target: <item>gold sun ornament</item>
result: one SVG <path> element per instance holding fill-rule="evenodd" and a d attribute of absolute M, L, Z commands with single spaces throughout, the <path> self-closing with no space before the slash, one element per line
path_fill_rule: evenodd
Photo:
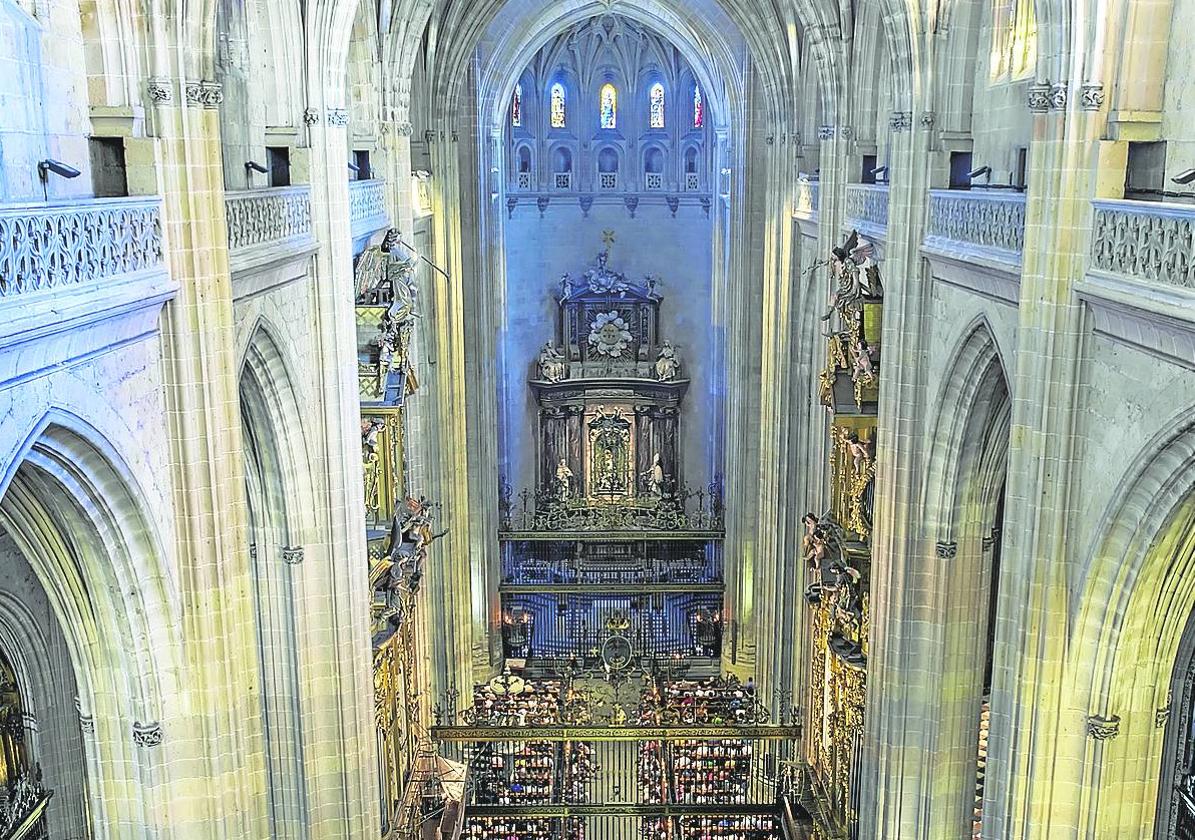
<path fill-rule="evenodd" d="M 597 353 L 612 358 L 620 357 L 633 339 L 627 323 L 616 310 L 606 313 L 599 313 L 591 324 L 588 339 L 589 346 Z"/>

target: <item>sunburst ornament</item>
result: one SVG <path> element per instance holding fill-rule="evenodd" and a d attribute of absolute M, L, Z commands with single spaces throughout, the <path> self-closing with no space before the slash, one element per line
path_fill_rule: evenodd
<path fill-rule="evenodd" d="M 592 350 L 599 354 L 613 359 L 618 358 L 626 351 L 632 339 L 627 322 L 615 310 L 611 312 L 598 314 L 590 326 L 588 342 Z"/>

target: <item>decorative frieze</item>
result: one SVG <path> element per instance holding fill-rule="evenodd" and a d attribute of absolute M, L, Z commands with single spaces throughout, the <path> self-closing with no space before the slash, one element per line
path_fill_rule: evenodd
<path fill-rule="evenodd" d="M 1089 82 L 1082 85 L 1080 89 L 1080 106 L 1083 110 L 1092 111 L 1098 111 L 1103 107 L 1105 100 L 1104 86 L 1100 83 L 1096 82 Z"/>
<path fill-rule="evenodd" d="M 224 100 L 222 85 L 218 82 L 207 80 L 200 80 L 196 81 L 187 81 L 184 86 L 187 105 L 208 108 L 217 108 Z"/>
<path fill-rule="evenodd" d="M 118 198 L 73 201 L 64 205 L 31 204 L 0 207 L 0 298 L 134 273 L 163 267 L 162 233 L 159 200 Z"/>
<path fill-rule="evenodd" d="M 151 748 L 160 745 L 163 741 L 163 733 L 161 725 L 156 721 L 146 723 L 138 722 L 134 722 L 132 731 L 134 743 L 143 748 Z"/>
<path fill-rule="evenodd" d="M 836 135 L 836 129 L 834 125 L 824 124 L 818 127 L 818 139 L 821 141 L 832 140 Z"/>
<path fill-rule="evenodd" d="M 1091 715 L 1086 720 L 1086 731 L 1088 736 L 1097 741 L 1105 741 L 1114 739 L 1119 734 L 1120 718 L 1116 715 L 1107 716 Z"/>
<path fill-rule="evenodd" d="M 624 199 L 624 203 L 632 219 L 634 218 L 639 204 L 639 198 L 636 196 L 628 196 Z"/>
<path fill-rule="evenodd" d="M 304 549 L 300 546 L 284 546 L 281 550 L 281 558 L 284 563 L 292 566 L 300 564 L 304 558 Z"/>
<path fill-rule="evenodd" d="M 1163 729 L 1166 727 L 1170 717 L 1171 709 L 1170 705 L 1157 709 L 1154 716 L 1154 724 L 1156 728 Z"/>
<path fill-rule="evenodd" d="M 1065 110 L 1068 98 L 1068 85 L 1064 82 L 1054 82 L 1050 88 L 1050 108 L 1059 111 Z"/>
<path fill-rule="evenodd" d="M 1033 113 L 1044 113 L 1048 112 L 1051 106 L 1051 91 L 1049 83 L 1035 83 L 1028 88 L 1028 109 Z"/>
<path fill-rule="evenodd" d="M 889 122 L 889 126 L 892 131 L 897 132 L 910 130 L 912 126 L 912 112 L 908 111 L 895 111 L 890 114 Z"/>
<path fill-rule="evenodd" d="M 173 84 L 171 80 L 166 78 L 150 78 L 146 83 L 147 94 L 151 102 L 158 104 L 167 104 L 173 101 L 174 96 L 173 91 Z"/>
<path fill-rule="evenodd" d="M 953 559 L 957 556 L 958 546 L 957 542 L 953 541 L 938 541 L 935 546 L 936 556 L 940 559 Z"/>
<path fill-rule="evenodd" d="M 1092 268 L 1113 274 L 1124 275 L 1149 282 L 1186 289 L 1195 289 L 1195 224 L 1195 209 L 1160 204 L 1113 200 L 1093 201 L 1094 209 L 1091 261 Z"/>
<path fill-rule="evenodd" d="M 930 204 L 925 239 L 939 250 L 965 251 L 969 248 L 995 249 L 1006 253 L 1019 263 L 1024 243 L 1025 215 L 1025 199 L 1023 194 L 949 190 L 935 190 L 930 192 Z"/>
<path fill-rule="evenodd" d="M 349 119 L 349 114 L 346 109 L 336 108 L 330 108 L 326 113 L 328 124 L 334 126 L 347 126 Z"/>
<path fill-rule="evenodd" d="M 268 243 L 312 233 L 310 187 L 302 186 L 226 193 L 225 200 L 229 250 L 233 250 Z"/>

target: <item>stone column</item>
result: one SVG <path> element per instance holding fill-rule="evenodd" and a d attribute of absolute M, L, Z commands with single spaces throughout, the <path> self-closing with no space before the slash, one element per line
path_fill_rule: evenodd
<path fill-rule="evenodd" d="M 165 837 L 268 837 L 269 829 L 252 567 L 249 558 L 237 361 L 233 340 L 232 290 L 228 262 L 218 107 L 223 99 L 219 85 L 207 79 L 175 79 L 168 82 L 169 98 L 157 100 L 153 123 L 157 135 L 163 200 L 163 224 L 171 275 L 178 285 L 177 296 L 164 310 L 162 331 L 166 409 L 172 428 L 176 523 L 175 543 L 183 607 L 178 619 L 188 670 L 178 681 L 186 687 L 188 702 L 163 706 L 158 721 L 137 738 L 138 751 L 151 767 L 155 759 L 169 762 L 177 776 L 157 801 L 143 802 L 144 812 Z"/>
<path fill-rule="evenodd" d="M 320 353 L 310 360 L 320 405 L 308 420 L 313 488 L 327 506 L 319 511 L 317 531 L 305 547 L 302 564 L 294 566 L 301 646 L 300 658 L 308 810 L 313 836 L 335 835 L 354 838 L 372 836 L 380 824 L 371 647 L 367 614 L 372 595 L 369 585 L 364 516 L 364 492 L 360 444 L 360 407 L 356 368 L 356 329 L 352 269 L 352 245 L 347 172 L 347 111 L 317 73 L 309 85 L 307 117 L 311 159 L 312 223 L 319 245 L 316 260 L 315 332 Z"/>

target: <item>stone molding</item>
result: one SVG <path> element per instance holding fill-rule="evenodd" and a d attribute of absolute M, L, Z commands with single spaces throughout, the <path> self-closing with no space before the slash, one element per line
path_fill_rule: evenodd
<path fill-rule="evenodd" d="M 925 111 L 920 114 L 919 123 L 924 129 L 931 129 L 935 125 L 936 119 L 936 114 L 932 111 Z"/>
<path fill-rule="evenodd" d="M 1114 739 L 1118 736 L 1121 718 L 1116 715 L 1106 716 L 1096 715 L 1089 715 L 1086 722 L 1086 732 L 1088 736 L 1097 741 L 1106 741 Z"/>
<path fill-rule="evenodd" d="M 889 124 L 890 129 L 895 132 L 906 131 L 912 129 L 912 112 L 908 111 L 895 111 L 890 114 Z"/>
<path fill-rule="evenodd" d="M 308 126 L 312 126 L 318 124 L 320 121 L 320 115 L 319 110 L 311 107 L 309 107 L 304 110 L 303 119 L 304 123 Z"/>
<path fill-rule="evenodd" d="M 134 743 L 144 748 L 151 748 L 160 745 L 163 741 L 163 733 L 161 725 L 156 721 L 144 723 L 138 721 L 133 724 L 132 732 Z"/>
<path fill-rule="evenodd" d="M 349 119 L 349 114 L 346 109 L 338 108 L 331 108 L 326 110 L 326 116 L 328 124 L 334 126 L 347 126 Z"/>
<path fill-rule="evenodd" d="M 935 546 L 936 556 L 940 559 L 953 559 L 957 556 L 958 546 L 957 542 L 953 541 L 938 541 Z"/>
<path fill-rule="evenodd" d="M 53 204 L 10 205 L 0 208 L 0 299 L 28 293 L 164 268 L 160 201 L 156 198 L 82 199 L 59 205 Z"/>
<path fill-rule="evenodd" d="M 85 734 L 92 734 L 95 730 L 95 725 L 94 718 L 89 715 L 84 715 L 80 714 L 79 720 L 80 730 Z"/>
<path fill-rule="evenodd" d="M 1171 708 L 1168 704 L 1167 706 L 1155 710 L 1154 721 L 1155 728 L 1161 729 L 1165 728 L 1169 720 L 1171 712 Z"/>
<path fill-rule="evenodd" d="M 1064 82 L 1055 82 L 1050 87 L 1050 107 L 1052 110 L 1061 111 L 1065 110 L 1068 102 L 1068 85 Z"/>
<path fill-rule="evenodd" d="M 304 558 L 304 549 L 300 546 L 290 546 L 281 548 L 281 560 L 287 565 L 295 566 L 301 564 Z"/>
<path fill-rule="evenodd" d="M 1076 293 L 1087 307 L 1093 332 L 1150 354 L 1158 358 L 1195 370 L 1195 293 L 1147 283 L 1134 278 L 1124 278 L 1093 271 L 1075 286 Z"/>

